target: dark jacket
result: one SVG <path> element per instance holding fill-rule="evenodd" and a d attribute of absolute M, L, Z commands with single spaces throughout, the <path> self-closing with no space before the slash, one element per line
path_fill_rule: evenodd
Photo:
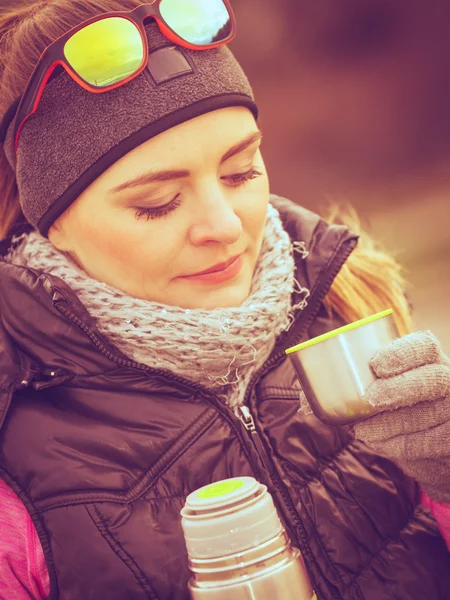
<path fill-rule="evenodd" d="M 272 198 L 292 239 L 306 242 L 310 255 L 305 261 L 296 253 L 296 279 L 311 290 L 309 304 L 278 342 L 268 361 L 247 388 L 246 403 L 253 414 L 254 426 L 239 419 L 207 389 L 169 373 L 132 362 L 115 349 L 96 329 L 92 319 L 72 291 L 61 280 L 0 262 L 0 475 L 15 489 L 30 513 L 38 531 L 51 577 L 51 600 L 96 600 L 187 599 L 188 568 L 179 515 L 187 495 L 203 485 L 232 476 L 251 475 L 267 485 L 293 543 L 301 550 L 319 600 L 343 598 L 347 600 L 437 600 L 450 598 L 450 556 L 434 521 L 418 502 L 418 487 L 390 461 L 375 454 L 353 438 L 350 427 L 331 427 L 298 412 L 300 387 L 284 349 L 334 326 L 324 314 L 322 301 L 333 280 L 355 246 L 357 238 L 343 226 L 328 226 L 319 217 L 284 199 Z"/>

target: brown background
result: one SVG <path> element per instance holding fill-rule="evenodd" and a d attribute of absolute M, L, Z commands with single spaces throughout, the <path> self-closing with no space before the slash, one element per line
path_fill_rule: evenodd
<path fill-rule="evenodd" d="M 320 212 L 329 200 L 349 200 L 357 209 L 367 227 L 407 268 L 417 328 L 431 328 L 450 353 L 450 322 L 447 308 L 450 302 L 450 3 L 446 0 L 297 0 L 233 0 L 238 24 L 238 35 L 231 47 L 249 76 L 259 104 L 264 135 L 263 151 L 274 192 L 286 196 L 307 207 Z"/>

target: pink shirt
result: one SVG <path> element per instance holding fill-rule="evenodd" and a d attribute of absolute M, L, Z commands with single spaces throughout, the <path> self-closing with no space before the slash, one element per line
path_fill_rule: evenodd
<path fill-rule="evenodd" d="M 48 597 L 50 589 L 48 573 L 41 544 L 34 525 L 27 510 L 21 501 L 11 488 L 0 478 L 0 600 L 43 600 Z"/>
<path fill-rule="evenodd" d="M 0 478 L 0 600 L 44 600 L 48 597 L 50 589 L 48 573 L 41 544 L 34 525 L 25 507 L 14 492 Z M 445 505 L 433 501 L 422 491 L 422 503 L 429 508 L 437 521 L 441 532 L 450 550 L 450 505 Z"/>

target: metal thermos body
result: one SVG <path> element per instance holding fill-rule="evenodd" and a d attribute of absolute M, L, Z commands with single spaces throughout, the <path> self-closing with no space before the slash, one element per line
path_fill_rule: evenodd
<path fill-rule="evenodd" d="M 284 531 L 273 539 L 258 547 L 226 558 L 209 560 L 199 560 L 191 559 L 189 563 L 193 576 L 189 585 L 192 598 L 198 600 L 310 600 L 314 597 L 304 565 L 299 550 L 292 547 Z"/>
<path fill-rule="evenodd" d="M 182 523 L 188 552 L 189 566 L 193 576 L 188 584 L 192 600 L 311 600 L 316 599 L 300 551 L 293 547 L 282 525 L 266 487 L 250 477 L 228 479 L 202 488 L 189 496 L 182 512 Z"/>
<path fill-rule="evenodd" d="M 379 411 L 368 403 L 364 396 L 365 391 L 377 379 L 370 365 L 370 361 L 376 352 L 398 337 L 399 333 L 391 309 L 301 344 L 287 351 L 291 359 L 308 402 L 315 415 L 323 422 L 333 425 L 349 424 L 365 418 Z"/>

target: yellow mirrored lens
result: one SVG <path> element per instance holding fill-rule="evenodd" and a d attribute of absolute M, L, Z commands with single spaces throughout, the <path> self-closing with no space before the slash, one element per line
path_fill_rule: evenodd
<path fill-rule="evenodd" d="M 128 20 L 120 17 L 108 17 L 85 27 L 71 37 L 65 45 L 64 52 L 66 59 L 77 74 L 87 82 L 96 87 L 105 87 L 124 80 L 136 71 L 142 63 L 144 51 L 142 39 L 139 31 L 135 24 Z"/>
<path fill-rule="evenodd" d="M 179 37 L 192 44 L 197 45 L 207 45 L 225 40 L 231 34 L 231 18 L 227 8 L 222 0 L 162 0 L 160 7 L 160 12 L 164 19 L 171 29 L 175 31 Z"/>

